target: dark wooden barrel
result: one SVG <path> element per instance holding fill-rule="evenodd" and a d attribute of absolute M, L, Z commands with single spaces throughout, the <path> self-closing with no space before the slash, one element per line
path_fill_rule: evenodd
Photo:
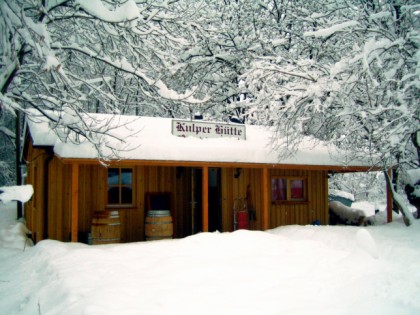
<path fill-rule="evenodd" d="M 145 226 L 145 233 L 147 241 L 154 240 L 167 239 L 171 239 L 173 236 L 173 223 L 171 214 L 169 210 L 151 210 L 147 212 Z"/>
<path fill-rule="evenodd" d="M 121 236 L 119 214 L 117 210 L 111 211 L 95 211 L 92 221 L 91 231 L 92 243 L 93 245 L 104 244 L 120 243 L 120 234 Z"/>

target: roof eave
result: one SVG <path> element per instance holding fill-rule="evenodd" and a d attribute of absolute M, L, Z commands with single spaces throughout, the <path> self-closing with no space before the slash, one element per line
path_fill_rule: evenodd
<path fill-rule="evenodd" d="M 293 169 L 320 170 L 344 173 L 349 172 L 360 172 L 379 171 L 377 167 L 357 165 L 353 166 L 325 165 L 290 164 L 274 163 L 252 163 L 242 162 L 222 161 L 218 162 L 206 161 L 192 161 L 170 160 L 144 160 L 136 159 L 114 160 L 106 161 L 98 159 L 82 158 L 65 158 L 59 157 L 64 164 L 86 164 L 90 165 L 125 166 L 145 165 L 154 166 L 190 167 L 216 167 L 239 168 L 256 168 L 260 169 L 264 168 L 281 169 Z"/>

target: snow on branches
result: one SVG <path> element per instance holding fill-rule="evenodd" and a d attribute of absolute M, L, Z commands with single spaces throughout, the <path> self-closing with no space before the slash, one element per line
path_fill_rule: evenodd
<path fill-rule="evenodd" d="M 250 69 L 243 76 L 256 99 L 256 103 L 260 110 L 268 112 L 269 120 L 265 122 L 278 126 L 279 132 L 289 136 L 288 146 L 292 149 L 304 135 L 312 135 L 316 138 L 331 142 L 348 150 L 350 156 L 355 157 L 359 155 L 372 155 L 372 163 L 378 163 L 378 157 L 385 169 L 397 163 L 411 163 L 420 157 L 416 157 L 413 140 L 420 129 L 418 99 L 419 93 L 419 70 L 420 24 L 416 6 L 400 5 L 396 2 L 379 3 L 370 5 L 366 2 L 351 1 L 344 4 L 332 3 L 323 7 L 318 6 L 312 1 L 307 1 L 301 11 L 307 13 L 300 15 L 293 25 L 300 25 L 301 29 L 295 28 L 296 36 L 292 37 L 291 48 L 274 54 L 266 54 L 253 62 Z M 313 10 L 318 10 L 315 20 Z"/>
<path fill-rule="evenodd" d="M 190 45 L 194 45 L 189 18 L 194 12 L 189 9 L 180 9 L 157 2 L 136 3 L 134 0 L 109 2 L 100 0 L 88 1 L 40 1 L 14 0 L 0 3 L 0 39 L 2 43 L 0 47 L 0 113 L 22 111 L 28 108 L 35 108 L 42 114 L 48 110 L 72 112 L 75 119 L 81 119 L 81 114 L 91 112 L 121 113 L 125 112 L 148 115 L 158 114 L 163 116 L 180 108 L 207 101 L 206 93 L 201 93 L 197 96 L 197 82 L 188 80 L 176 82 L 171 77 L 185 66 L 179 59 L 180 52 Z M 99 135 L 107 131 L 88 129 L 84 122 L 67 124 L 65 120 L 51 120 L 59 128 L 72 128 L 74 132 L 84 135 L 97 133 Z"/>

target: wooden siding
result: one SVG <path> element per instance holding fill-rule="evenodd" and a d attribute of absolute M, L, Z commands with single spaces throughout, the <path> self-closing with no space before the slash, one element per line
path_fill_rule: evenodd
<path fill-rule="evenodd" d="M 105 167 L 92 165 L 80 165 L 79 178 L 79 233 L 83 239 L 90 230 L 94 212 L 109 209 L 118 210 L 121 223 L 121 242 L 132 242 L 144 240 L 145 209 L 145 194 L 148 192 L 169 192 L 176 197 L 176 193 L 177 187 L 175 179 L 175 173 L 176 171 L 174 167 L 155 167 L 133 166 L 133 205 L 129 207 L 108 207 L 106 203 L 107 189 L 107 170 Z M 123 164 L 118 167 L 125 167 Z"/>
<path fill-rule="evenodd" d="M 64 165 L 59 159 L 55 158 L 49 163 L 48 194 L 48 238 L 65 241 L 71 241 L 71 165 Z"/>
<path fill-rule="evenodd" d="M 27 173 L 26 182 L 34 187 L 34 193 L 31 199 L 25 205 L 24 215 L 28 228 L 32 233 L 32 239 L 36 242 L 45 238 L 44 227 L 46 221 L 45 218 L 46 211 L 45 206 L 45 194 L 46 196 L 44 181 L 46 173 L 46 162 L 48 158 L 48 155 L 46 151 L 42 149 L 34 148 L 29 142 L 26 155 Z"/>
<path fill-rule="evenodd" d="M 315 220 L 319 220 L 321 224 L 327 224 L 328 220 L 328 188 L 327 171 L 291 170 L 277 170 L 271 170 L 271 176 L 298 177 L 303 177 L 307 178 L 308 196 L 307 202 L 292 202 L 280 204 L 275 204 L 271 202 L 271 195 L 269 196 L 270 204 L 270 228 L 285 225 L 296 224 L 303 225 L 312 224 Z M 270 189 L 268 193 L 272 193 Z"/>
<path fill-rule="evenodd" d="M 145 196 L 147 192 L 170 192 L 172 196 L 174 231 L 174 237 L 184 237 L 192 234 L 192 212 L 191 198 L 194 175 L 202 174 L 201 168 L 184 166 L 135 165 L 121 162 L 112 167 L 129 167 L 133 169 L 133 185 L 134 197 L 132 206 L 123 208 L 107 207 L 107 168 L 101 165 L 90 163 L 84 164 L 79 161 L 78 180 L 78 240 L 86 243 L 88 234 L 91 230 L 93 216 L 95 211 L 111 209 L 118 209 L 121 223 L 121 242 L 145 241 Z M 250 168 L 220 167 L 221 201 L 221 232 L 233 231 L 233 210 L 235 198 L 246 198 L 248 184 L 250 187 L 257 220 L 251 223 L 250 229 L 260 230 L 266 227 L 263 223 L 263 208 L 264 200 L 268 200 L 268 228 L 292 224 L 310 224 L 317 220 L 324 224 L 328 222 L 328 207 L 327 203 L 328 183 L 326 170 L 300 170 L 268 168 L 268 183 L 263 186 L 263 168 Z M 35 192 L 33 198 L 25 205 L 25 216 L 29 229 L 33 232 L 35 241 L 48 238 L 64 241 L 71 241 L 71 197 L 72 165 L 56 157 L 48 154 L 46 148 L 35 148 L 29 143 L 27 152 L 28 170 L 27 182 L 34 185 Z M 308 178 L 308 202 L 280 204 L 276 205 L 271 202 L 271 176 L 300 177 Z M 208 208 L 209 214 L 219 209 Z M 48 194 L 44 190 L 48 186 Z M 195 181 L 202 180 L 199 176 Z M 44 184 L 47 179 L 48 185 Z M 267 196 L 263 195 L 266 190 Z"/>
<path fill-rule="evenodd" d="M 222 213 L 223 231 L 233 231 L 234 220 L 233 219 L 233 211 L 235 199 L 238 198 L 245 199 L 248 185 L 250 185 L 254 209 L 255 207 L 257 220 L 253 222 L 251 228 L 257 230 L 261 229 L 262 223 L 262 196 L 261 192 L 262 178 L 262 169 L 240 169 L 240 174 L 238 178 L 234 178 L 238 171 L 238 168 L 222 168 Z"/>

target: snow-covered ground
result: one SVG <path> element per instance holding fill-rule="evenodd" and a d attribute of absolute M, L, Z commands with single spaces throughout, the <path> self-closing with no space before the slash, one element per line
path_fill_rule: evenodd
<path fill-rule="evenodd" d="M 358 227 L 328 226 L 288 226 L 264 232 L 242 230 L 231 233 L 201 233 L 184 239 L 126 244 L 91 246 L 46 240 L 32 247 L 24 241 L 25 229 L 14 221 L 14 208 L 0 205 L 0 314 L 66 315 L 123 314 L 159 315 L 168 314 L 207 314 L 252 315 L 279 314 L 370 314 L 420 314 L 420 241 L 420 224 L 407 228 L 397 216 L 395 223 L 380 226 Z"/>

